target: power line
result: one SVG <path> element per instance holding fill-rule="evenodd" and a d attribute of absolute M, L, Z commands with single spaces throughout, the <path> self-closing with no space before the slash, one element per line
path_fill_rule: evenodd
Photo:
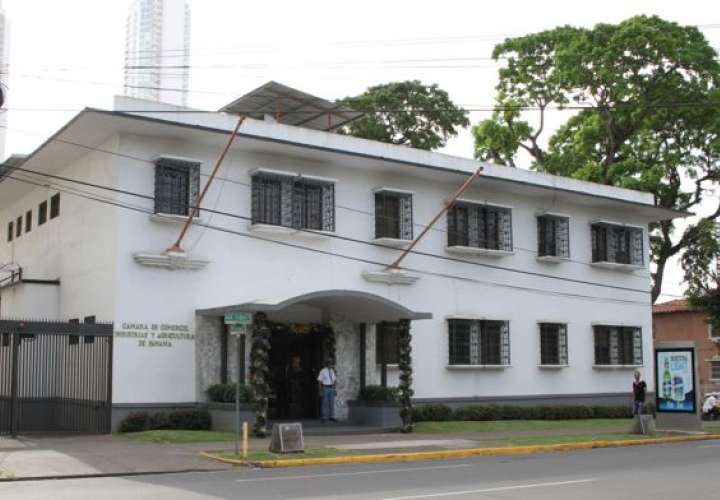
<path fill-rule="evenodd" d="M 613 285 L 557 276 L 549 274 L 530 271 L 467 260 L 453 257 L 415 250 L 411 250 L 410 254 L 447 261 L 471 265 L 486 268 L 548 279 L 553 279 L 577 284 L 581 284 L 632 292 L 648 293 L 644 290 Z M 93 183 L 86 182 L 51 174 L 47 174 L 19 167 L 10 167 L 10 172 L 19 171 L 35 175 L 62 180 L 66 182 L 76 182 L 85 186 L 101 189 L 151 200 L 155 200 L 152 196 Z M 354 243 L 397 251 L 398 249 L 394 247 L 338 234 L 329 234 L 303 228 L 293 228 L 299 231 L 311 234 L 321 234 L 328 237 Z M 252 222 L 252 218 L 245 215 L 206 208 L 200 208 L 205 212 L 240 219 L 245 221 Z"/>
<path fill-rule="evenodd" d="M 624 304 L 649 305 L 649 302 L 616 298 L 595 296 L 535 288 L 483 280 L 444 273 L 429 271 L 413 268 L 404 267 L 400 269 L 411 272 L 431 276 L 480 284 L 486 286 L 492 286 L 513 289 L 528 292 L 598 301 Z M 308 247 L 294 243 L 275 240 L 222 227 L 207 224 L 209 229 L 287 247 L 372 265 L 385 266 L 385 263 L 339 253 Z M 87 195 L 56 187 L 50 188 L 64 193 L 134 211 L 152 215 L 152 211 L 138 207 Z M 18 178 L 8 175 L 9 179 L 45 188 L 49 187 L 48 185 Z M 199 221 L 195 225 L 207 225 Z M 648 294 L 646 290 L 641 293 Z"/>

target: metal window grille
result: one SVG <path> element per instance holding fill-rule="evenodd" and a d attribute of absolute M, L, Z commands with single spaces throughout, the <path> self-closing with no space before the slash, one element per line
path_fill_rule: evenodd
<path fill-rule="evenodd" d="M 509 324 L 505 321 L 484 321 L 457 319 L 450 319 L 449 326 L 450 365 L 510 365 Z"/>
<path fill-rule="evenodd" d="M 506 208 L 464 203 L 457 203 L 447 213 L 448 229 L 448 246 L 465 246 L 495 250 L 511 251 L 513 246 L 512 239 L 512 223 L 511 210 Z"/>
<path fill-rule="evenodd" d="M 621 226 L 615 226 L 607 224 L 596 224 L 591 227 L 592 241 L 592 256 L 593 262 L 611 262 L 621 264 L 643 265 L 644 261 L 644 245 L 643 240 L 644 234 L 642 228 L 632 228 Z"/>
<path fill-rule="evenodd" d="M 48 206 L 47 201 L 44 201 L 38 205 L 38 226 L 44 224 L 47 220 L 47 212 Z"/>
<path fill-rule="evenodd" d="M 628 327 L 600 325 L 594 327 L 596 364 L 601 365 L 643 365 L 642 335 L 642 330 L 637 327 Z"/>
<path fill-rule="evenodd" d="M 265 174 L 252 176 L 252 224 L 265 224 L 305 229 L 325 231 L 335 231 L 335 214 L 334 185 L 329 183 L 298 181 L 288 176 L 276 176 Z"/>
<path fill-rule="evenodd" d="M 381 360 L 384 352 L 384 359 L 387 364 L 399 364 L 399 335 L 398 328 L 399 324 L 395 322 L 382 322 L 377 325 L 376 336 L 376 360 Z M 378 341 L 382 338 L 382 342 Z"/>
<path fill-rule="evenodd" d="M 538 256 L 553 256 L 567 258 L 569 257 L 569 221 L 567 218 L 552 216 L 538 216 L 537 220 L 538 238 Z"/>
<path fill-rule="evenodd" d="M 567 349 L 566 328 L 564 324 L 548 323 L 541 323 L 540 328 L 541 358 L 541 365 L 562 365 L 567 364 Z"/>
<path fill-rule="evenodd" d="M 189 216 L 191 207 L 199 195 L 200 173 L 200 164 L 198 163 L 165 158 L 161 158 L 156 162 L 155 173 L 155 213 L 159 213 Z"/>
<path fill-rule="evenodd" d="M 716 380 L 720 380 L 720 361 L 712 361 L 710 362 L 711 372 L 711 379 Z"/>
<path fill-rule="evenodd" d="M 470 351 L 470 334 L 472 321 L 468 320 L 454 320 L 449 320 L 449 364 L 454 365 L 466 365 L 471 364 Z"/>
<path fill-rule="evenodd" d="M 50 219 L 53 219 L 59 216 L 60 212 L 60 193 L 57 193 L 50 198 Z"/>
<path fill-rule="evenodd" d="M 380 191 L 375 193 L 375 238 L 388 238 L 409 240 L 413 239 L 412 195 L 408 193 L 400 193 L 389 191 Z"/>

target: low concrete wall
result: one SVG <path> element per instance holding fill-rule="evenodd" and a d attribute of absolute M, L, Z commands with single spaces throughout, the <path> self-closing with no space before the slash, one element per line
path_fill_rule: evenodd
<path fill-rule="evenodd" d="M 235 403 L 215 403 L 211 402 L 201 405 L 207 408 L 211 416 L 212 422 L 212 430 L 226 432 L 234 432 L 236 428 L 236 412 Z M 251 427 L 255 422 L 255 412 L 252 405 L 247 403 L 241 403 L 240 408 L 240 422 L 247 422 Z"/>
<path fill-rule="evenodd" d="M 399 407 L 397 403 L 370 401 L 348 401 L 349 411 L 349 422 L 353 425 L 362 425 L 392 429 L 400 428 L 403 424 L 399 414 Z"/>

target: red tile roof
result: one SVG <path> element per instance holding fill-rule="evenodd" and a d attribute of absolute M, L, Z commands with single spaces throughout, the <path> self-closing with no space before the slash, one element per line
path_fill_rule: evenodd
<path fill-rule="evenodd" d="M 685 312 L 692 311 L 692 309 L 688 303 L 686 299 L 679 299 L 653 305 L 652 310 L 653 314 L 661 314 L 668 313 Z"/>

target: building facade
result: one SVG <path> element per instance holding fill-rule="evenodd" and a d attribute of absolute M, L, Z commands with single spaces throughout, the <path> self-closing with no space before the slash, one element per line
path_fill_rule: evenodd
<path fill-rule="evenodd" d="M 653 332 L 655 341 L 694 341 L 697 346 L 697 362 L 699 369 L 701 396 L 710 392 L 720 392 L 720 331 L 712 327 L 705 313 L 692 309 L 685 299 L 653 305 Z"/>
<path fill-rule="evenodd" d="M 0 292 L 0 316 L 83 320 L 89 316 L 114 322 L 113 406 L 118 416 L 135 409 L 188 406 L 206 400 L 209 385 L 249 377 L 253 335 L 232 336 L 224 320 L 226 314 L 262 312 L 269 325 L 270 417 L 313 417 L 314 375 L 326 356 L 335 355 L 338 366 L 338 414 L 344 419 L 362 384 L 398 385 L 398 322 L 411 319 L 413 380 L 416 403 L 627 404 L 633 369 L 652 366 L 652 334 L 647 223 L 678 215 L 658 208 L 648 194 L 340 135 L 329 131 L 247 117 L 182 244 L 183 252 L 168 252 L 238 119 L 227 113 L 195 115 L 163 114 L 154 102 L 151 113 L 85 110 L 0 181 L 0 218 L 6 231 L 0 247 L 1 274 L 22 269 L 23 280 L 7 280 Z M 481 166 L 481 175 L 395 270 L 386 268 L 442 208 L 446 199 Z M 119 100 L 118 108 L 138 110 L 143 101 Z"/>
<path fill-rule="evenodd" d="M 134 0 L 126 21 L 125 74 L 125 94 L 137 98 L 180 105 L 187 105 L 187 91 L 189 86 L 190 10 L 185 0 Z"/>

